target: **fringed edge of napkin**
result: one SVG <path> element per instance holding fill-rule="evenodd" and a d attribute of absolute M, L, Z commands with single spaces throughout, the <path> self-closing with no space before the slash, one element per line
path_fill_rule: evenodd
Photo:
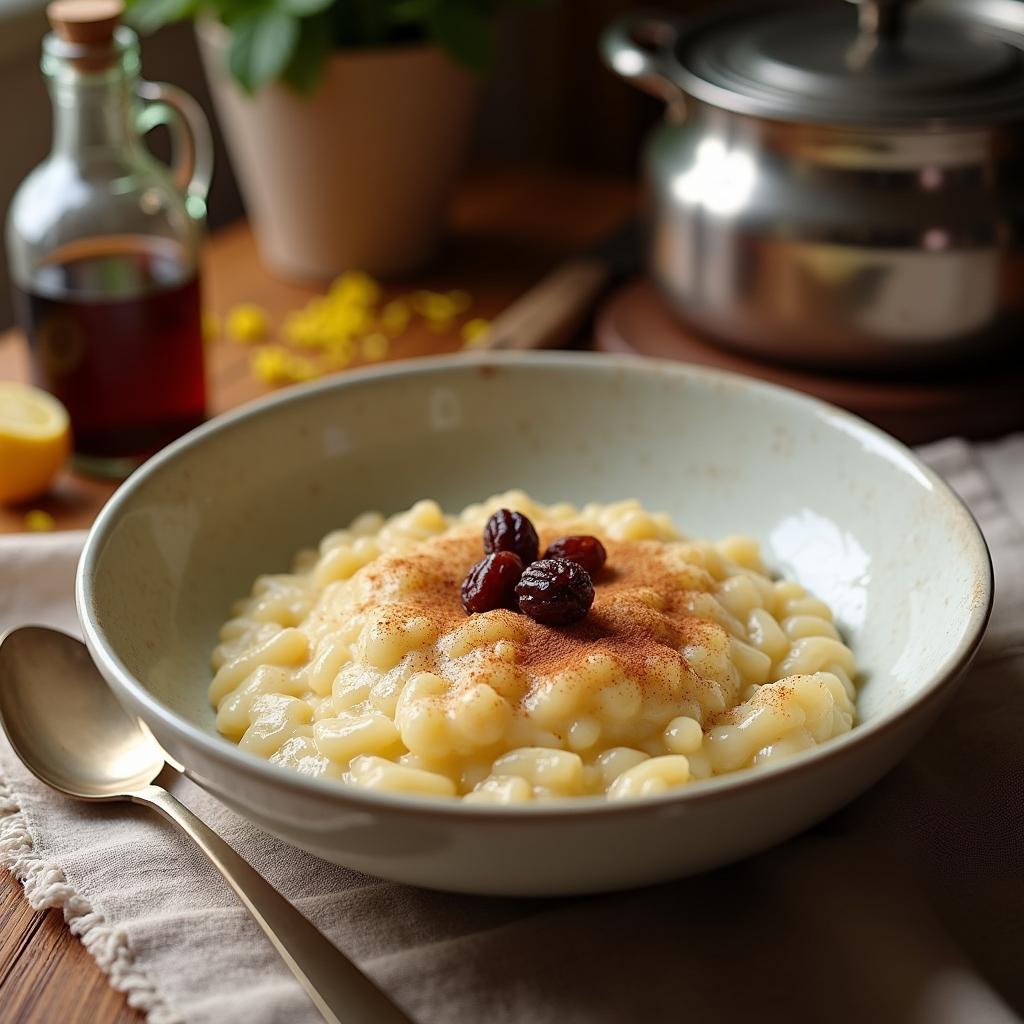
<path fill-rule="evenodd" d="M 26 898 L 33 910 L 60 909 L 72 934 L 78 937 L 115 989 L 126 993 L 129 1005 L 144 1012 L 150 1024 L 182 1024 L 183 1018 L 168 1002 L 144 969 L 138 966 L 126 935 L 122 930 L 112 926 L 69 884 L 62 868 L 37 856 L 27 823 L 17 800 L 4 779 L 0 776 L 0 866 L 5 868 L 22 884 Z"/>

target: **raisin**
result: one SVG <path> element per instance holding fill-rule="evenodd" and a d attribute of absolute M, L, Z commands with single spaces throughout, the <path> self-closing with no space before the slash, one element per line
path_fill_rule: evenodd
<path fill-rule="evenodd" d="M 544 554 L 544 559 L 562 558 L 575 562 L 583 567 L 592 577 L 598 573 L 605 563 L 607 556 L 604 546 L 596 537 L 589 535 L 570 535 L 558 539 L 550 544 Z"/>
<path fill-rule="evenodd" d="M 515 589 L 519 610 L 536 621 L 550 625 L 565 625 L 578 621 L 586 615 L 594 600 L 594 590 L 590 574 L 577 562 L 562 558 L 537 560 L 525 569 Z"/>
<path fill-rule="evenodd" d="M 471 568 L 462 585 L 461 591 L 462 605 L 468 613 L 479 613 L 501 608 L 517 609 L 516 586 L 523 572 L 523 563 L 517 555 L 508 551 L 498 551 L 488 555 Z"/>
<path fill-rule="evenodd" d="M 509 551 L 515 553 L 525 566 L 538 558 L 539 540 L 532 522 L 525 516 L 518 512 L 505 509 L 500 509 L 491 516 L 484 528 L 483 543 L 485 552 Z"/>

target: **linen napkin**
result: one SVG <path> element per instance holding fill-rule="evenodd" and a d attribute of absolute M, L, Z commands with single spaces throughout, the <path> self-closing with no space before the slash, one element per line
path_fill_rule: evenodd
<path fill-rule="evenodd" d="M 922 452 L 968 502 L 986 533 L 996 565 L 997 599 L 990 632 L 968 679 L 940 722 L 907 759 L 866 795 L 821 825 L 775 850 L 700 877 L 616 895 L 556 900 L 491 899 L 427 892 L 366 877 L 293 850 L 250 825 L 183 778 L 174 791 L 272 882 L 422 1024 L 487 1021 L 493 1024 L 556 1024 L 681 1021 L 916 1022 L 923 1024 L 1008 1024 L 1024 1011 L 1024 626 L 1024 435 L 977 448 L 952 439 Z M 50 792 L 27 774 L 0 737 L 0 770 L 6 783 L 0 808 L 0 859 L 22 880 L 33 907 L 58 907 L 109 977 L 154 1024 L 316 1022 L 313 1008 L 219 876 L 173 827 L 139 807 L 82 805 Z M 76 631 L 71 584 L 82 535 L 62 534 L 38 538 L 0 538 L 0 630 L 34 620 Z"/>

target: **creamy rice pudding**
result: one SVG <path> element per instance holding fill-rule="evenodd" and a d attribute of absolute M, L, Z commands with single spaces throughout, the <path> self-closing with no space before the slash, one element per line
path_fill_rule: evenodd
<path fill-rule="evenodd" d="M 825 605 L 795 582 L 770 578 L 753 539 L 735 537 L 712 543 L 684 538 L 665 515 L 647 513 L 635 499 L 600 506 L 540 505 L 521 492 L 509 492 L 448 517 L 430 500 L 389 518 L 367 513 L 297 557 L 292 573 L 261 576 L 221 630 L 210 691 L 220 732 L 246 750 L 304 774 L 334 778 L 358 787 L 506 804 L 592 794 L 617 799 L 646 796 L 724 773 L 774 762 L 848 731 L 854 723 L 856 666 Z M 468 572 L 484 555 L 480 536 L 490 516 L 501 508 L 519 511 L 535 525 L 541 551 L 568 534 L 597 537 L 608 557 L 593 575 L 593 603 L 577 621 L 552 626 L 508 606 L 468 614 L 460 591 Z"/>

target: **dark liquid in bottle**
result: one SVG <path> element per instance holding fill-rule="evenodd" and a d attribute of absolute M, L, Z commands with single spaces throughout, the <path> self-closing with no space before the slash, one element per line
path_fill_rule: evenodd
<path fill-rule="evenodd" d="M 135 236 L 117 236 L 73 243 L 54 252 L 38 270 L 29 290 L 15 289 L 21 323 L 28 334 L 34 381 L 63 401 L 71 416 L 75 451 L 86 466 L 102 467 L 104 460 L 141 460 L 203 421 L 205 414 L 205 388 L 199 286 L 194 270 L 186 270 L 180 249 L 174 242 Z"/>

